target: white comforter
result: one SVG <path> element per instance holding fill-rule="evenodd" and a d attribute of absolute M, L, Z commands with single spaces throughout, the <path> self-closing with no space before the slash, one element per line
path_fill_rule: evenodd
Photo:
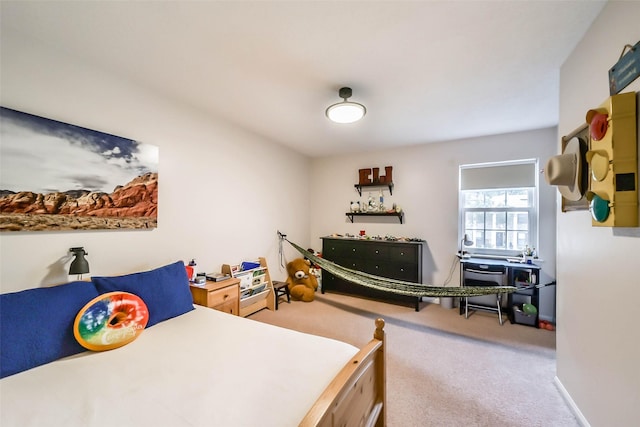
<path fill-rule="evenodd" d="M 133 342 L 121 348 L 100 353 L 88 352 L 64 359 L 0 380 L 0 423 L 1 427 L 24 426 L 207 426 L 230 427 L 272 426 L 277 427 L 296 426 L 331 380 L 357 351 L 356 347 L 337 341 L 280 328 L 201 307 L 195 310 L 147 329 Z"/>

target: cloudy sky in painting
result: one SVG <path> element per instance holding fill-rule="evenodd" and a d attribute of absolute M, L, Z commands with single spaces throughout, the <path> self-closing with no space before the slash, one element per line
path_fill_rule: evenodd
<path fill-rule="evenodd" d="M 62 192 L 70 190 L 86 190 L 110 193 L 119 185 L 125 185 L 136 177 L 148 172 L 158 172 L 159 151 L 157 146 L 142 143 L 128 139 L 4 108 L 0 108 L 0 190 L 21 191 L 30 191 L 40 193 Z"/>

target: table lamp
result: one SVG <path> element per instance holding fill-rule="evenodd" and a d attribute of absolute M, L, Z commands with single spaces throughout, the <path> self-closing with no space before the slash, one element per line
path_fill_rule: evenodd
<path fill-rule="evenodd" d="M 470 238 L 468 234 L 464 234 L 463 238 L 461 239 L 460 244 L 459 256 L 463 258 L 465 257 L 468 258 L 469 256 L 464 249 L 465 246 L 472 246 L 474 243 Z"/>
<path fill-rule="evenodd" d="M 72 262 L 69 269 L 69 275 L 75 274 L 79 276 L 78 278 L 80 279 L 82 274 L 89 273 L 89 265 L 87 261 L 84 256 L 89 254 L 82 247 L 74 247 L 69 249 L 70 252 L 72 252 L 75 258 Z"/>

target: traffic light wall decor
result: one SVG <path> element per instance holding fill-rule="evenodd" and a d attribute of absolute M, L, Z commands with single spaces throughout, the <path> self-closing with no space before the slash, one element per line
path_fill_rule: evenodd
<path fill-rule="evenodd" d="M 615 227 L 638 227 L 638 150 L 636 93 L 630 92 L 611 96 L 600 106 L 587 112 L 586 119 L 589 129 L 589 149 L 585 155 L 589 164 L 590 190 L 585 194 L 589 201 L 592 218 L 592 226 Z"/>

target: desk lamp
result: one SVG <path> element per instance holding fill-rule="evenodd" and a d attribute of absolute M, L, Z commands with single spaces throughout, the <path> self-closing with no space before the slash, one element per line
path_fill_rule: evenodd
<path fill-rule="evenodd" d="M 469 257 L 469 255 L 465 253 L 464 248 L 464 246 L 471 246 L 475 243 L 470 239 L 468 234 L 464 234 L 464 235 L 460 242 L 460 247 L 459 256 L 462 258 Z"/>
<path fill-rule="evenodd" d="M 69 276 L 74 274 L 78 275 L 78 280 L 82 279 L 82 274 L 89 273 L 89 266 L 88 261 L 83 257 L 88 254 L 83 247 L 75 247 L 68 250 L 72 252 L 75 257 L 70 266 L 69 271 Z"/>

